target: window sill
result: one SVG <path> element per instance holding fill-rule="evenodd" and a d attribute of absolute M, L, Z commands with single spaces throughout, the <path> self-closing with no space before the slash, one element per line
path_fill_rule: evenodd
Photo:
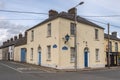
<path fill-rule="evenodd" d="M 71 61 L 70 63 L 75 63 L 75 61 Z"/>
<path fill-rule="evenodd" d="M 47 36 L 47 38 L 48 38 L 52 36 Z"/>
<path fill-rule="evenodd" d="M 46 61 L 51 61 L 51 59 L 47 59 Z"/>
<path fill-rule="evenodd" d="M 30 61 L 33 61 L 33 59 L 30 59 Z"/>
<path fill-rule="evenodd" d="M 99 39 L 95 39 L 95 41 L 99 41 Z"/>
<path fill-rule="evenodd" d="M 30 41 L 33 42 L 33 40 Z"/>
<path fill-rule="evenodd" d="M 75 35 L 70 35 L 70 37 L 75 37 Z"/>
<path fill-rule="evenodd" d="M 100 60 L 96 60 L 96 62 L 100 62 Z"/>

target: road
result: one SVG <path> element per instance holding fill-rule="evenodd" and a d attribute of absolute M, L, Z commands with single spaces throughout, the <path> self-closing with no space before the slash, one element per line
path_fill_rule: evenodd
<path fill-rule="evenodd" d="M 0 80 L 120 80 L 120 69 L 108 70 L 89 71 L 85 71 L 71 72 L 51 72 L 44 70 L 34 67 L 28 66 L 29 65 L 14 62 L 2 61 L 0 61 Z"/>

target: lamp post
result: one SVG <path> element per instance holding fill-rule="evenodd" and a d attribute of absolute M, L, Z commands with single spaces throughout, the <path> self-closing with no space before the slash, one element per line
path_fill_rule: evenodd
<path fill-rule="evenodd" d="M 75 34 L 74 39 L 75 39 L 74 43 L 75 47 L 75 63 L 74 68 L 75 66 L 75 71 L 77 71 L 77 9 L 76 8 L 80 5 L 84 4 L 84 2 L 81 2 L 74 7 L 72 7 L 76 9 L 75 10 L 74 21 L 74 25 L 75 29 L 74 27 Z"/>
<path fill-rule="evenodd" d="M 110 29 L 110 24 L 108 22 L 108 68 L 110 68 L 110 33 L 109 35 Z"/>

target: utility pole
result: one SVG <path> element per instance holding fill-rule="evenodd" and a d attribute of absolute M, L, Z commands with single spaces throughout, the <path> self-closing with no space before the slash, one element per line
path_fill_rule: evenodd
<path fill-rule="evenodd" d="M 110 29 L 110 24 L 108 23 L 107 27 L 108 25 L 108 57 L 107 62 L 108 64 L 107 63 L 109 69 L 110 67 L 110 33 L 109 35 Z"/>
<path fill-rule="evenodd" d="M 74 22 L 74 28 L 75 34 L 74 32 L 75 36 L 74 34 L 74 40 L 75 52 L 75 63 L 74 68 L 75 66 L 75 71 L 77 71 L 77 9 L 76 8 L 80 5 L 84 4 L 84 2 L 81 2 L 74 7 L 75 9 Z"/>

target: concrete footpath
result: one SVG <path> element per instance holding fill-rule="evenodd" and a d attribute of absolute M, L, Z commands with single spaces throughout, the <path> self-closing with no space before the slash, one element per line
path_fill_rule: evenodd
<path fill-rule="evenodd" d="M 23 63 L 11 61 L 3 61 L 11 64 L 8 65 L 14 64 L 14 65 L 18 65 L 18 67 L 16 66 L 16 68 L 22 71 L 23 70 L 40 70 L 46 72 L 50 72 L 54 73 L 59 72 L 76 72 L 76 70 L 74 69 L 61 69 L 61 70 L 48 67 L 46 67 L 38 65 L 33 64 Z M 115 70 L 120 70 L 120 66 L 114 66 L 116 67 L 112 67 L 98 68 L 87 68 L 81 69 L 77 69 L 77 72 L 81 72 L 92 71 L 102 71 Z M 20 67 L 21 66 L 23 67 Z"/>
<path fill-rule="evenodd" d="M 26 65 L 28 65 L 35 68 L 35 67 L 47 72 L 76 72 L 76 70 L 74 69 L 61 69 L 61 70 L 48 67 L 41 66 L 32 64 L 24 63 L 16 62 L 18 63 Z M 113 66 L 115 67 L 111 67 L 97 68 L 87 68 L 81 69 L 77 69 L 77 72 L 92 71 L 100 71 L 113 70 L 120 70 L 120 66 Z"/>

